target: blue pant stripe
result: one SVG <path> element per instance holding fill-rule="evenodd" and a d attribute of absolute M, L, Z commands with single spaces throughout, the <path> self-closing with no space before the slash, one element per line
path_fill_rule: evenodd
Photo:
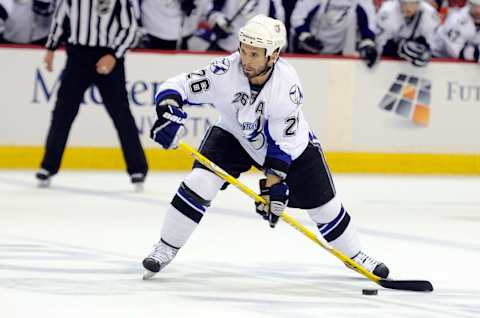
<path fill-rule="evenodd" d="M 177 192 L 177 193 L 186 203 L 190 205 L 195 209 L 199 211 L 200 213 L 204 213 L 206 210 L 204 206 L 203 206 L 186 193 L 185 189 L 179 188 Z"/>
<path fill-rule="evenodd" d="M 339 213 L 335 219 L 328 223 L 323 225 L 319 226 L 320 233 L 323 235 L 327 234 L 330 230 L 338 224 L 344 217 L 346 213 L 346 212 L 342 205 Z"/>

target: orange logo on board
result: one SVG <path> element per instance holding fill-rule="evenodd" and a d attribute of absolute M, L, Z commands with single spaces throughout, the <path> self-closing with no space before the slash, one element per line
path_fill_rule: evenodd
<path fill-rule="evenodd" d="M 428 126 L 430 118 L 431 106 L 431 91 L 432 85 L 430 80 L 404 74 L 399 74 L 386 95 L 385 95 L 380 103 L 380 107 L 385 110 L 410 120 L 417 125 Z"/>

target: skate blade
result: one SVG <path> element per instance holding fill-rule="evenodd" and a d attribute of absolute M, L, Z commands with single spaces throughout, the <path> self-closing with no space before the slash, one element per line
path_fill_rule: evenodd
<path fill-rule="evenodd" d="M 50 185 L 50 180 L 39 180 L 37 184 L 37 187 L 40 188 L 48 188 Z"/>
<path fill-rule="evenodd" d="M 134 186 L 134 192 L 139 193 L 144 191 L 144 184 L 142 183 L 136 183 L 132 186 Z"/>
<path fill-rule="evenodd" d="M 154 272 L 148 271 L 150 270 L 145 270 L 142 278 L 143 280 L 147 280 L 153 277 L 153 275 L 154 277 L 156 273 Z"/>

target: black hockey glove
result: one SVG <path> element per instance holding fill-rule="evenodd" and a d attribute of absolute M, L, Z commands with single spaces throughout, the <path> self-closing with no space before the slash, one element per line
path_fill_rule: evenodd
<path fill-rule="evenodd" d="M 190 16 L 192 12 L 196 7 L 195 2 L 195 0 L 180 0 L 181 2 L 181 9 L 186 16 Z"/>
<path fill-rule="evenodd" d="M 460 53 L 459 58 L 467 61 L 471 61 L 480 62 L 480 48 L 478 45 L 474 45 L 469 43 L 467 43 L 462 49 Z"/>
<path fill-rule="evenodd" d="M 161 102 L 160 102 L 156 109 L 158 118 L 154 124 L 150 132 L 150 136 L 153 140 L 161 145 L 165 149 L 173 149 L 177 148 L 179 140 L 184 131 L 184 123 L 187 117 L 187 113 L 183 111 L 175 100 L 171 99 L 167 99 Z"/>
<path fill-rule="evenodd" d="M 374 41 L 370 39 L 365 39 L 360 42 L 358 46 L 358 50 L 360 54 L 361 59 L 365 61 L 366 65 L 370 68 L 371 68 L 376 64 L 378 57 L 378 52 Z"/>
<path fill-rule="evenodd" d="M 256 212 L 261 215 L 264 219 L 264 220 L 268 220 L 267 205 L 264 204 L 260 202 L 255 201 Z M 266 180 L 265 178 L 259 180 L 259 185 L 260 191 L 259 195 L 268 202 L 268 194 L 269 190 L 266 186 Z"/>
<path fill-rule="evenodd" d="M 266 179 L 259 179 L 260 192 L 260 196 L 266 200 L 268 204 L 264 205 L 263 203 L 255 202 L 256 208 L 256 212 L 261 215 L 264 219 L 268 221 L 271 228 L 275 227 L 278 221 L 279 217 L 285 209 L 288 202 L 289 192 L 288 185 L 284 182 L 280 182 L 273 185 L 270 188 L 266 187 Z"/>
<path fill-rule="evenodd" d="M 398 51 L 398 55 L 405 60 L 409 62 L 414 66 L 423 67 L 427 65 L 431 58 L 431 54 L 429 49 L 427 45 L 411 40 L 402 40 L 399 45 Z"/>
<path fill-rule="evenodd" d="M 320 40 L 316 39 L 314 35 L 308 32 L 302 32 L 298 37 L 298 44 L 299 48 L 310 53 L 312 53 L 317 54 L 321 52 L 324 47 L 323 43 Z"/>
<path fill-rule="evenodd" d="M 208 21 L 210 26 L 211 25 L 212 27 L 212 31 L 215 35 L 216 39 L 222 39 L 226 38 L 232 34 L 233 33 L 233 29 L 226 16 L 221 12 L 215 12 L 209 17 Z"/>
<path fill-rule="evenodd" d="M 39 15 L 47 17 L 53 14 L 53 13 L 55 9 L 55 2 L 50 0 L 33 0 L 32 7 L 33 12 Z"/>

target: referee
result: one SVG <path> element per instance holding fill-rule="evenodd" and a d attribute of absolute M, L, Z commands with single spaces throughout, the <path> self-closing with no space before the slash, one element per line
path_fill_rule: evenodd
<path fill-rule="evenodd" d="M 66 143 L 71 126 L 78 112 L 84 93 L 90 85 L 95 84 L 98 88 L 108 113 L 112 120 L 119 137 L 128 172 L 136 190 L 141 191 L 148 168 L 144 152 L 138 136 L 138 131 L 130 110 L 125 85 L 124 55 L 135 40 L 137 25 L 131 0 L 60 0 L 55 12 L 46 45 L 47 51 L 44 61 L 47 70 L 51 72 L 53 68 L 54 51 L 58 47 L 64 28 L 69 30 L 66 49 L 67 60 L 47 136 L 45 153 L 41 164 L 41 168 L 36 175 L 40 188 L 49 186 L 51 177 L 58 172 Z"/>

